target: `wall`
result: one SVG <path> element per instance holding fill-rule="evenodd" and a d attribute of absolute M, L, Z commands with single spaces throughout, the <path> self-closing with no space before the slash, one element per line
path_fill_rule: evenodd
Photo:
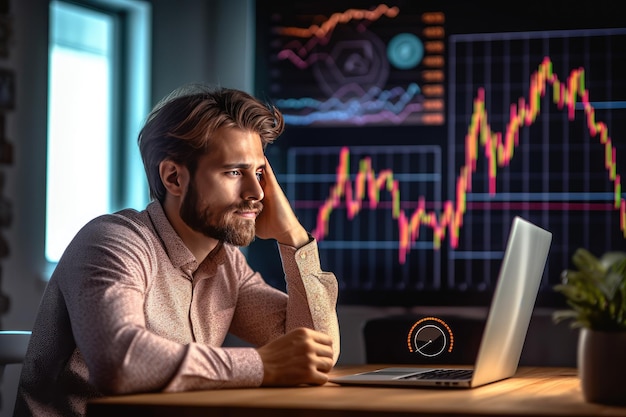
<path fill-rule="evenodd" d="M 10 245 L 10 256 L 2 262 L 2 291 L 10 297 L 10 308 L 7 315 L 1 317 L 3 329 L 29 329 L 34 319 L 44 285 L 42 279 L 45 268 L 43 260 L 43 238 L 45 207 L 45 152 L 47 97 L 47 33 L 48 27 L 47 0 L 12 0 L 10 4 L 12 26 L 10 66 L 16 73 L 16 109 L 6 116 L 7 137 L 14 147 L 14 164 L 6 169 L 6 193 L 12 204 L 12 222 L 5 235 Z M 3 400 L 0 415 L 9 416 L 12 411 L 16 385 L 20 369 L 19 365 L 8 365 L 5 370 L 0 393 Z"/>

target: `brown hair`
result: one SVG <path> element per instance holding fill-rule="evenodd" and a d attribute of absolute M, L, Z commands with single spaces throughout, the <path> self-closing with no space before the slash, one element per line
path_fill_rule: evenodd
<path fill-rule="evenodd" d="M 249 94 L 239 90 L 224 88 L 213 88 L 203 85 L 194 84 L 181 87 L 174 91 L 158 103 L 150 113 L 144 126 L 139 134 L 138 142 L 152 198 L 162 202 L 165 197 L 166 191 L 159 174 L 159 163 L 164 160 L 170 160 L 185 165 L 189 170 L 191 175 L 194 175 L 199 157 L 209 151 L 211 139 L 216 130 L 223 127 L 237 128 L 258 133 L 264 148 L 275 140 L 284 130 L 284 119 L 279 110 L 273 106 L 262 102 Z"/>

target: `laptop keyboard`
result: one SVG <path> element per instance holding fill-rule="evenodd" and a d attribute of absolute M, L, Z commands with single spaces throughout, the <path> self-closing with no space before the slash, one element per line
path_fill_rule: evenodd
<path fill-rule="evenodd" d="M 404 380 L 414 380 L 437 379 L 454 379 L 452 380 L 471 379 L 474 370 L 452 369 L 436 369 L 429 371 L 425 372 L 400 378 Z"/>

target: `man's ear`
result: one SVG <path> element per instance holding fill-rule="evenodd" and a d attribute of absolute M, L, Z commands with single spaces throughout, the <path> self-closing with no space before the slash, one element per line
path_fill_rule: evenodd
<path fill-rule="evenodd" d="M 185 167 L 170 160 L 165 160 L 160 162 L 159 167 L 159 171 L 161 180 L 168 192 L 174 196 L 181 196 L 186 188 L 188 179 L 188 172 Z"/>

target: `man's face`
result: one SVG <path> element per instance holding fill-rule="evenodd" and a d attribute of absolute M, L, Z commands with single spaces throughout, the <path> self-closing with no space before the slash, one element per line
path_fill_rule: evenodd
<path fill-rule="evenodd" d="M 248 246 L 255 238 L 255 219 L 262 209 L 263 190 L 259 181 L 265 165 L 265 160 L 262 144 L 258 134 L 231 128 L 221 128 L 213 137 L 210 153 L 200 158 L 195 176 L 191 179 L 180 209 L 180 217 L 190 228 L 207 236 L 237 246 Z"/>

